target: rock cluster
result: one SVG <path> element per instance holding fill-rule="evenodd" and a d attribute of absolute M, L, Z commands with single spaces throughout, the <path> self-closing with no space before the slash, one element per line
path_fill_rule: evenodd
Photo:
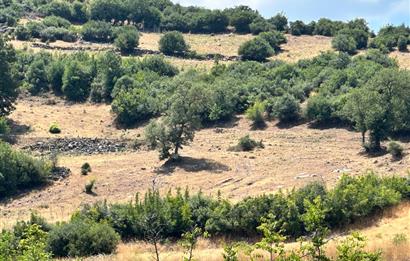
<path fill-rule="evenodd" d="M 88 138 L 52 138 L 38 141 L 31 144 L 24 146 L 23 149 L 38 152 L 42 154 L 58 153 L 69 154 L 98 154 L 125 151 L 131 149 L 127 141 L 121 140 L 110 139 Z"/>

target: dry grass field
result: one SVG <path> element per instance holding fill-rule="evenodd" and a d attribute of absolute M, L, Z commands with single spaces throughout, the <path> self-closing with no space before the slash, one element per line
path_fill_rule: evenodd
<path fill-rule="evenodd" d="M 249 122 L 241 116 L 226 125 L 204 129 L 198 132 L 192 145 L 182 149 L 182 155 L 186 157 L 180 167 L 161 168 L 162 164 L 156 152 L 143 150 L 138 151 L 95 155 L 60 155 L 60 165 L 68 167 L 74 172 L 70 177 L 49 187 L 28 193 L 0 206 L 0 227 L 7 227 L 17 219 L 26 218 L 33 209 L 52 221 L 65 219 L 82 204 L 105 200 L 110 202 L 127 201 L 131 200 L 137 192 L 143 192 L 150 188 L 154 179 L 162 191 L 187 187 L 192 191 L 202 190 L 207 194 L 216 195 L 219 190 L 223 196 L 234 201 L 249 196 L 302 186 L 314 180 L 322 180 L 331 187 L 343 173 L 357 175 L 371 168 L 383 174 L 395 173 L 405 175 L 409 169 L 409 157 L 399 161 L 392 161 L 389 155 L 373 158 L 361 155 L 360 134 L 343 128 L 331 128 L 317 129 L 304 124 L 293 126 L 277 126 L 276 122 L 271 122 L 265 130 L 251 131 Z M 130 130 L 118 130 L 115 126 L 109 105 L 80 104 L 70 105 L 53 97 L 57 104 L 48 106 L 49 98 L 27 98 L 18 102 L 17 109 L 10 117 L 21 127 L 30 126 L 30 130 L 19 137 L 16 147 L 20 147 L 51 136 L 48 132 L 49 125 L 57 121 L 63 132 L 56 137 L 86 137 L 135 139 L 143 134 L 143 126 Z M 246 134 L 257 140 L 263 140 L 265 148 L 250 152 L 234 152 L 227 150 Z M 90 179 L 96 179 L 96 196 L 89 196 L 83 192 L 85 183 Z M 94 170 L 90 176 L 80 176 L 80 167 L 85 162 L 89 162 Z M 406 143 L 406 149 L 410 149 L 410 145 Z"/>

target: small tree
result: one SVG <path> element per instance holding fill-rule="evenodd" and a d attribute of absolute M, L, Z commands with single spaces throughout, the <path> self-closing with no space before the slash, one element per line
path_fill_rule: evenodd
<path fill-rule="evenodd" d="M 262 102 L 256 102 L 253 106 L 249 107 L 246 112 L 246 116 L 248 119 L 253 121 L 252 126 L 255 128 L 261 128 L 265 126 L 264 111 L 265 113 L 265 104 Z"/>
<path fill-rule="evenodd" d="M 407 46 L 408 44 L 408 38 L 404 36 L 400 36 L 398 39 L 397 46 L 398 44 L 398 50 L 401 52 L 407 52 L 408 50 Z"/>
<path fill-rule="evenodd" d="M 203 232 L 201 228 L 195 226 L 192 230 L 182 234 L 182 238 L 181 243 L 182 247 L 186 250 L 186 256 L 184 257 L 184 261 L 191 261 L 193 257 L 193 251 L 200 237 L 208 237 L 208 236 L 207 232 Z"/>
<path fill-rule="evenodd" d="M 185 41 L 183 36 L 182 33 L 175 31 L 171 32 L 169 32 L 164 34 L 160 39 L 159 44 L 159 50 L 165 54 L 168 55 L 180 55 L 185 53 L 189 50 L 189 46 L 188 45 Z"/>
<path fill-rule="evenodd" d="M 299 119 L 301 110 L 299 102 L 291 95 L 290 94 L 286 94 L 284 95 L 274 99 L 272 102 L 271 107 L 271 116 L 272 116 L 278 119 L 283 122 L 287 122 L 294 121 Z"/>
<path fill-rule="evenodd" d="M 88 67 L 83 65 L 78 61 L 70 61 L 66 66 L 64 71 L 63 80 L 63 85 L 62 90 L 64 94 L 69 100 L 74 101 L 84 101 L 88 98 L 90 91 L 90 86 L 91 74 Z"/>
<path fill-rule="evenodd" d="M 114 42 L 115 46 L 124 54 L 128 54 L 133 52 L 135 47 L 137 47 L 139 43 L 139 36 L 138 32 L 135 27 L 126 27 L 121 29 L 119 33 L 118 33 Z"/>
<path fill-rule="evenodd" d="M 194 137 L 195 131 L 200 125 L 200 114 L 203 110 L 206 99 L 206 95 L 201 87 L 193 86 L 188 82 L 184 82 L 176 92 L 168 101 L 170 105 L 163 118 L 159 120 L 151 122 L 145 129 L 145 136 L 148 143 L 151 147 L 159 149 L 160 153 L 160 159 L 172 158 L 177 160 L 179 157 L 179 149 L 181 149 L 192 141 Z M 173 153 L 169 152 L 173 149 Z"/>
<path fill-rule="evenodd" d="M 351 36 L 347 34 L 338 34 L 332 41 L 332 47 L 339 51 L 344 52 L 351 54 L 355 54 L 356 52 L 356 48 L 357 44 L 354 38 Z"/>
<path fill-rule="evenodd" d="M 326 238 L 329 234 L 329 230 L 327 226 L 325 221 L 327 210 L 324 205 L 321 198 L 317 197 L 311 202 L 305 199 L 304 204 L 306 209 L 306 213 L 302 215 L 302 219 L 304 223 L 306 230 L 311 233 L 311 242 L 303 248 L 307 251 L 307 255 L 312 256 L 313 260 L 326 261 L 331 260 L 324 254 L 323 246 L 327 243 Z"/>
<path fill-rule="evenodd" d="M 270 257 L 270 261 L 274 261 L 274 255 L 281 256 L 284 254 L 284 246 L 283 242 L 285 241 L 286 237 L 282 236 L 279 226 L 277 221 L 275 221 L 275 217 L 270 213 L 267 218 L 262 218 L 261 224 L 257 229 L 262 232 L 263 236 L 262 240 L 256 244 L 256 248 L 262 249 L 269 252 Z"/>
<path fill-rule="evenodd" d="M 268 42 L 264 39 L 260 37 L 257 37 L 244 43 L 240 46 L 238 53 L 244 60 L 265 61 L 266 59 L 274 54 L 274 51 Z"/>
<path fill-rule="evenodd" d="M 356 232 L 350 236 L 345 239 L 342 243 L 337 246 L 337 261 L 344 261 L 361 260 L 378 261 L 382 260 L 380 251 L 372 253 L 373 252 L 366 252 L 364 249 L 366 245 L 366 240 L 363 236 Z"/>

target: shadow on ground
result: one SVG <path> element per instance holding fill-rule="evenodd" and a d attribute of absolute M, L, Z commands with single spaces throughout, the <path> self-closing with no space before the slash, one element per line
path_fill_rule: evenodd
<path fill-rule="evenodd" d="M 226 165 L 222 164 L 213 160 L 203 158 L 199 159 L 188 157 L 181 157 L 178 161 L 173 160 L 169 160 L 160 167 L 154 171 L 158 174 L 170 174 L 176 171 L 178 168 L 188 172 L 193 172 L 208 171 L 212 173 L 221 173 L 225 171 L 229 171 L 231 169 Z"/>

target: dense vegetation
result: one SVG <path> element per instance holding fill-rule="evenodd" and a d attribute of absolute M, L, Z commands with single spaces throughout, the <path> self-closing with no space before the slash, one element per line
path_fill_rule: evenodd
<path fill-rule="evenodd" d="M 33 225 L 45 233 L 46 249 L 54 256 L 85 256 L 103 253 L 110 253 L 115 250 L 119 237 L 125 240 L 135 239 L 144 240 L 156 246 L 165 239 L 178 239 L 197 228 L 214 236 L 262 236 L 266 239 L 268 231 L 292 239 L 311 234 L 315 237 L 326 237 L 328 229 L 341 227 L 375 213 L 379 210 L 397 204 L 399 201 L 410 197 L 410 182 L 408 178 L 392 177 L 381 178 L 371 173 L 359 177 L 343 176 L 336 186 L 329 190 L 320 183 L 313 183 L 300 189 L 274 194 L 247 198 L 235 204 L 220 197 L 211 198 L 200 193 L 193 195 L 179 190 L 174 194 L 170 192 L 163 196 L 157 191 L 148 191 L 141 200 L 137 194 L 135 201 L 125 204 L 108 205 L 104 202 L 86 206 L 74 215 L 68 223 L 61 223 L 51 226 L 37 216 L 33 216 L 29 222 L 19 222 L 12 232 L 3 232 L 0 237 L 0 249 L 19 250 L 18 244 L 25 235 L 27 229 L 33 229 Z M 275 225 L 266 231 L 268 225 Z"/>
<path fill-rule="evenodd" d="M 0 200 L 6 196 L 9 196 L 15 193 L 19 190 L 29 189 L 38 186 L 46 184 L 50 175 L 52 166 L 49 162 L 32 158 L 32 157 L 24 153 L 13 150 L 9 145 L 3 142 L 0 142 Z"/>

